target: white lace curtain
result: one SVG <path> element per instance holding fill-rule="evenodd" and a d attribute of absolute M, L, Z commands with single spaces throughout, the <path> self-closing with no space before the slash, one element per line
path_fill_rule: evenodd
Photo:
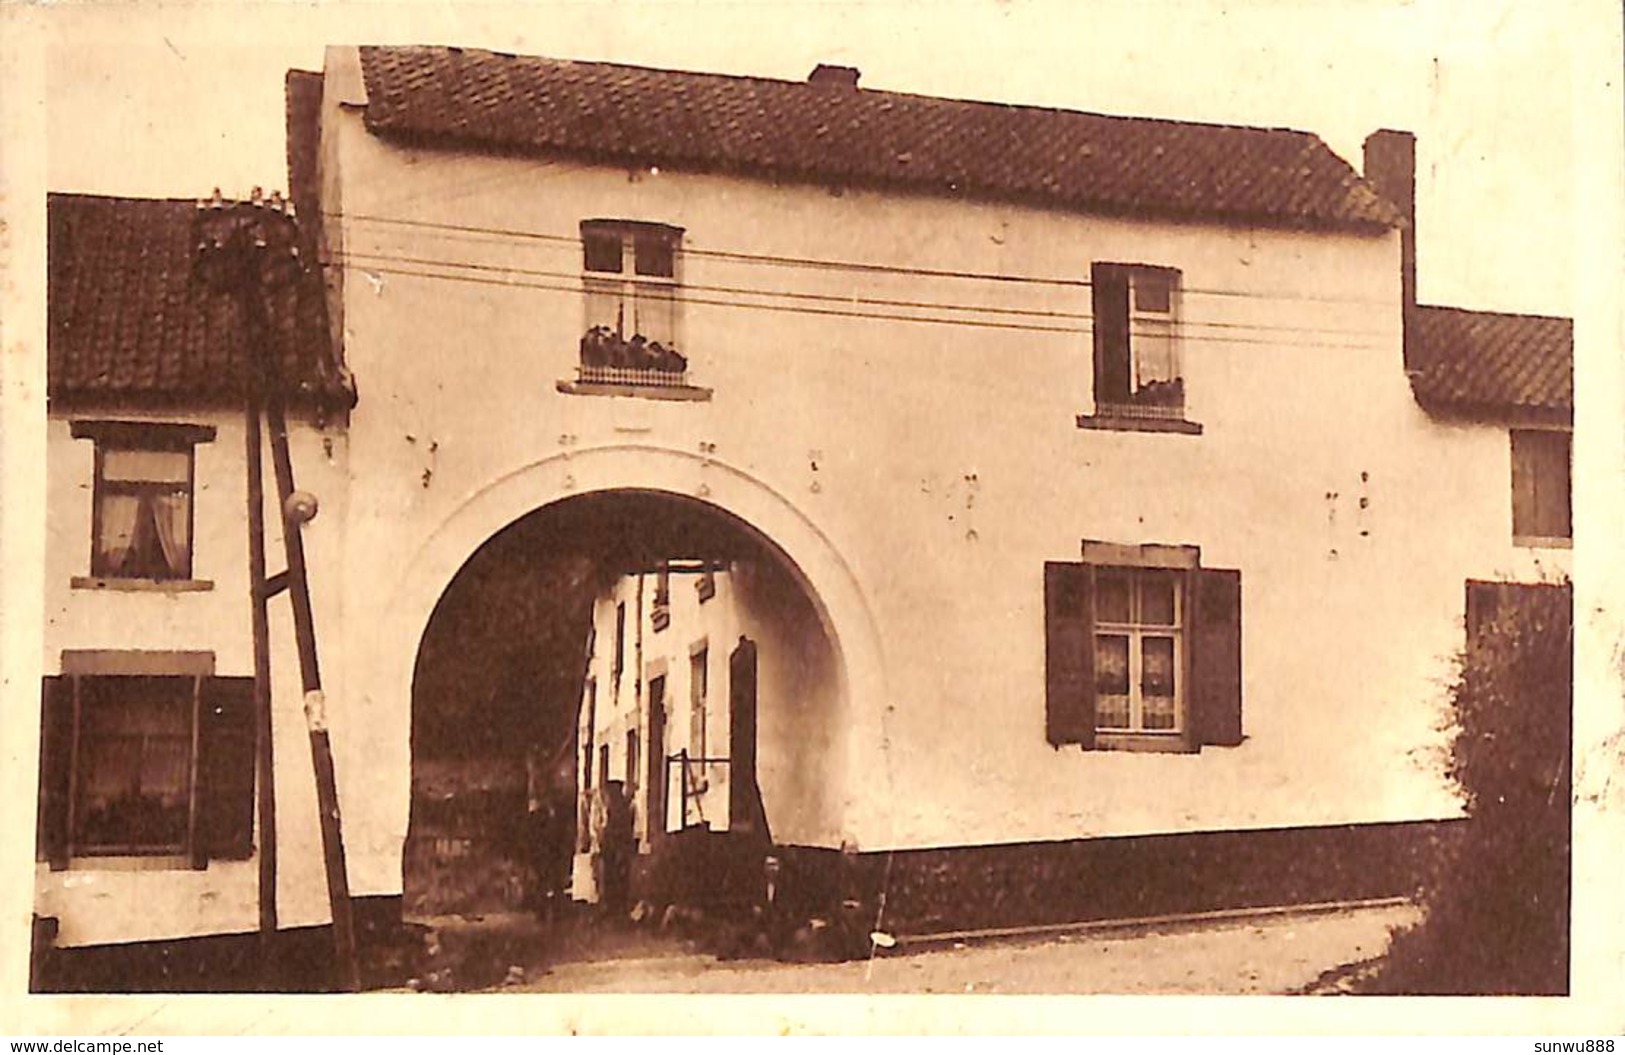
<path fill-rule="evenodd" d="M 180 451 L 107 451 L 103 466 L 104 492 L 102 496 L 98 562 L 104 573 L 126 577 L 181 578 L 188 573 L 189 533 L 189 455 Z"/>

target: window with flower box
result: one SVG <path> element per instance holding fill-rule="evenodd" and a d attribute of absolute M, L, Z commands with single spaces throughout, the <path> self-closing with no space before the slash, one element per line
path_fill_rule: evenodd
<path fill-rule="evenodd" d="M 687 359 L 678 349 L 680 304 L 678 266 L 682 229 L 662 224 L 621 220 L 588 220 L 581 223 L 586 324 L 581 344 L 580 379 L 585 382 L 631 385 L 682 386 L 686 383 Z"/>
<path fill-rule="evenodd" d="M 1139 264 L 1095 263 L 1091 272 L 1093 328 L 1093 415 L 1079 416 L 1079 427 L 1200 433 L 1200 426 L 1185 419 L 1185 384 L 1179 349 L 1180 272 L 1172 268 Z"/>

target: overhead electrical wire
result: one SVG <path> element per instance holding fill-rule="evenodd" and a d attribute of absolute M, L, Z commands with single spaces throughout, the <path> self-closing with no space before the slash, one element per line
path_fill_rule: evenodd
<path fill-rule="evenodd" d="M 539 277 L 553 277 L 571 281 L 569 285 L 491 276 L 484 273 L 460 274 L 451 269 L 524 275 L 524 269 L 493 265 L 480 265 L 402 257 L 397 261 L 384 254 L 356 254 L 343 258 L 344 267 L 365 273 L 455 281 L 489 286 L 583 295 L 580 273 L 539 273 Z M 965 326 L 975 328 L 1080 335 L 1088 333 L 1082 326 L 1008 322 L 981 319 L 902 314 L 828 307 L 764 303 L 695 296 L 686 291 L 695 287 L 678 284 L 658 287 L 670 291 L 669 299 L 677 303 L 866 320 Z M 1379 348 L 1379 344 L 1364 342 L 1328 342 L 1297 339 L 1273 341 L 1256 338 L 1190 335 L 1189 340 L 1202 343 L 1248 344 L 1275 347 L 1286 345 L 1354 350 Z M 950 305 L 932 305 L 939 310 L 975 311 L 979 310 Z M 764 297 L 785 296 L 777 291 L 744 291 Z M 1177 325 L 1182 332 L 1189 326 L 1202 324 L 1183 320 Z M 853 298 L 831 297 L 837 303 L 851 303 Z M 1088 322 L 1089 316 L 1065 316 Z M 1130 331 L 1138 336 L 1151 336 L 1145 331 Z M 424 267 L 437 267 L 449 270 L 433 271 Z"/>
<path fill-rule="evenodd" d="M 919 267 L 696 247 L 685 244 L 680 251 L 683 256 L 720 259 L 758 265 L 846 271 L 861 273 L 1052 286 L 1081 289 L 1091 288 L 1092 283 L 1088 278 L 1058 277 Z M 323 218 L 445 232 L 449 234 L 473 234 L 515 242 L 537 241 L 579 247 L 580 234 L 565 234 L 500 227 L 451 223 L 352 213 L 327 212 Z M 1356 305 L 1378 305 L 1386 302 L 1370 298 L 1276 291 L 1261 293 L 1255 291 L 1181 286 L 1181 294 L 1278 300 L 1299 300 Z"/>

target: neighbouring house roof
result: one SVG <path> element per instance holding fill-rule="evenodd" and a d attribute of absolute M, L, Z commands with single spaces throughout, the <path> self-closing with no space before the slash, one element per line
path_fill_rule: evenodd
<path fill-rule="evenodd" d="M 366 94 L 365 126 L 381 138 L 505 151 L 559 152 L 598 159 L 823 182 L 884 185 L 919 191 L 1018 200 L 1058 208 L 1312 227 L 1379 229 L 1403 225 L 1403 215 L 1317 137 L 1306 132 L 1115 116 L 869 90 L 840 84 L 796 82 L 508 55 L 473 49 L 421 46 L 360 48 Z"/>
<path fill-rule="evenodd" d="M 1476 415 L 1535 414 L 1570 415 L 1573 407 L 1573 325 L 1568 318 L 1500 313 L 1418 305 L 1414 319 L 1411 380 L 1418 402 L 1432 412 Z"/>
<path fill-rule="evenodd" d="M 48 392 L 51 402 L 205 405 L 236 403 L 243 398 L 246 359 L 240 313 L 233 296 L 212 292 L 193 280 L 195 201 L 55 194 L 48 195 Z M 328 340 L 320 273 L 313 268 L 275 307 L 273 321 L 293 401 L 330 407 L 353 405 L 354 391 Z"/>

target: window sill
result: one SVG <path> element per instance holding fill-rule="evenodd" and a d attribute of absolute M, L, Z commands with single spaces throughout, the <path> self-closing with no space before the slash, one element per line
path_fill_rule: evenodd
<path fill-rule="evenodd" d="M 683 401 L 696 402 L 711 401 L 712 389 L 689 385 L 667 385 L 625 384 L 560 380 L 556 384 L 557 391 L 569 395 L 606 396 L 637 398 L 664 401 Z"/>
<path fill-rule="evenodd" d="M 1199 753 L 1199 747 L 1178 733 L 1157 734 L 1096 732 L 1094 750 L 1138 753 L 1193 754 Z"/>
<path fill-rule="evenodd" d="M 172 580 L 74 576 L 71 581 L 71 587 L 76 590 L 102 590 L 118 592 L 144 592 L 181 593 L 211 591 L 215 588 L 212 580 L 180 579 Z"/>
<path fill-rule="evenodd" d="M 1515 547 L 1528 548 L 1571 549 L 1573 545 L 1572 538 L 1566 537 L 1524 536 L 1515 535 L 1512 540 Z"/>
<path fill-rule="evenodd" d="M 1191 435 L 1201 435 L 1204 429 L 1200 423 L 1180 419 L 1164 418 L 1138 418 L 1108 415 L 1077 415 L 1076 422 L 1078 428 L 1095 430 L 1172 433 Z"/>
<path fill-rule="evenodd" d="M 120 852 L 116 854 L 99 855 L 95 854 L 78 854 L 68 859 L 66 871 L 96 871 L 119 872 L 152 871 L 197 871 L 189 856 L 170 853 L 138 854 Z"/>

